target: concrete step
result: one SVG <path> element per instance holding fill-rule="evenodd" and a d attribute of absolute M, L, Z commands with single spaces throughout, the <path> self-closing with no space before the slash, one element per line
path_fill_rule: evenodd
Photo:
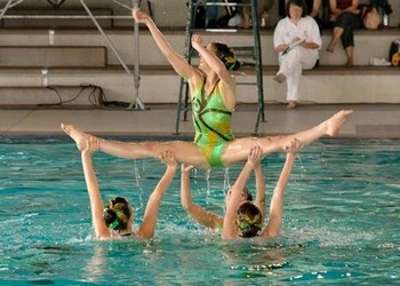
<path fill-rule="evenodd" d="M 47 15 L 64 16 L 66 15 L 71 16 L 87 16 L 86 12 L 83 8 L 71 9 L 60 9 L 38 8 L 21 8 L 17 9 L 9 9 L 1 21 L 1 28 L 44 28 L 49 29 L 72 28 L 94 28 L 96 27 L 91 19 L 37 19 L 23 18 L 17 19 L 11 17 L 13 16 L 26 16 L 30 15 L 39 16 Z M 111 9 L 99 8 L 92 8 L 91 11 L 95 16 L 109 16 L 113 15 L 113 11 Z M 109 19 L 98 19 L 99 24 L 104 28 L 113 28 L 113 20 Z"/>
<path fill-rule="evenodd" d="M 355 37 L 355 65 L 368 65 L 371 57 L 378 57 L 382 58 L 387 57 L 390 44 L 392 41 L 398 39 L 400 34 L 400 29 L 392 29 L 394 30 L 376 31 L 357 31 Z M 7 46 L 30 46 L 32 45 L 41 46 L 49 44 L 49 30 L 0 30 L 0 45 Z M 80 46 L 106 46 L 105 41 L 97 30 L 55 30 L 53 42 L 58 46 L 71 46 L 71 43 L 75 43 Z M 126 64 L 134 64 L 135 59 L 133 33 L 131 29 L 106 30 Z M 167 61 L 156 46 L 152 38 L 147 30 L 142 30 L 140 36 L 140 62 L 145 65 L 168 65 Z M 231 46 L 250 45 L 253 43 L 252 33 L 248 32 L 213 34 L 204 35 L 206 41 L 216 41 L 225 42 Z M 338 45 L 336 52 L 332 54 L 325 51 L 330 38 L 330 31 L 324 31 L 323 40 L 323 45 L 320 56 L 320 61 L 322 65 L 343 65 L 345 62 L 345 55 L 341 45 Z M 273 50 L 272 39 L 273 35 L 272 31 L 262 31 L 262 47 L 263 63 L 266 65 L 278 65 L 277 55 Z M 183 55 L 185 39 L 185 34 L 183 30 L 174 31 L 166 29 L 165 33 L 174 48 Z M 118 60 L 108 47 L 107 52 L 108 63 L 112 65 L 118 64 Z M 85 61 L 84 56 L 79 59 Z M 25 36 L 29 33 L 29 37 Z"/>
<path fill-rule="evenodd" d="M 46 67 L 50 68 L 57 67 L 82 67 L 103 68 L 107 66 L 107 51 L 105 47 L 94 46 L 92 47 L 88 46 L 84 47 L 50 46 L 0 46 L 0 53 L 1 57 L 0 64 L 0 68 L 9 67 Z"/>
<path fill-rule="evenodd" d="M 27 102 L 32 103 L 32 95 L 37 94 L 37 103 L 46 103 L 45 96 L 50 102 L 54 102 L 54 93 L 50 94 L 45 86 L 54 86 L 63 91 L 65 98 L 71 98 L 76 94 L 75 90 L 67 90 L 71 88 L 78 88 L 92 84 L 103 88 L 107 101 L 117 101 L 132 102 L 134 95 L 134 87 L 133 78 L 118 67 L 108 67 L 104 69 L 50 69 L 45 77 L 39 69 L 0 69 L 0 105 L 19 105 Z M 396 68 L 358 67 L 348 68 L 323 66 L 315 70 L 305 72 L 301 82 L 300 93 L 301 102 L 330 104 L 337 103 L 400 103 L 400 98 L 398 94 L 398 81 L 400 74 L 400 69 Z M 140 96 L 146 103 L 177 103 L 180 80 L 173 70 L 167 67 L 142 66 Z M 285 102 L 286 94 L 286 85 L 276 83 L 272 78 L 277 70 L 277 66 L 265 66 L 264 71 L 265 102 Z M 256 103 L 256 88 L 252 86 L 237 86 L 237 101 L 243 103 Z M 249 71 L 237 76 L 237 81 L 254 81 L 254 71 Z M 40 88 L 44 91 L 44 98 L 40 94 Z M 30 98 L 25 100 L 25 95 Z"/>

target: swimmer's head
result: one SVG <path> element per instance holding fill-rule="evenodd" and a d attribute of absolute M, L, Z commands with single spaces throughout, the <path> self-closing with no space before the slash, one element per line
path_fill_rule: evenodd
<path fill-rule="evenodd" d="M 216 42 L 213 42 L 207 45 L 207 49 L 215 54 L 224 64 L 226 68 L 230 71 L 235 71 L 239 69 L 240 67 L 240 62 L 237 58 L 233 51 L 225 44 Z M 201 62 L 202 64 L 202 60 L 201 58 Z"/>
<path fill-rule="evenodd" d="M 252 195 L 246 186 L 245 186 L 242 191 L 241 194 L 241 202 L 250 201 L 254 200 L 253 199 Z M 229 202 L 231 195 L 231 188 L 227 193 L 225 197 L 225 204 L 227 205 L 228 201 Z"/>
<path fill-rule="evenodd" d="M 131 220 L 132 214 L 133 214 L 132 209 L 128 201 L 124 198 L 120 197 L 117 197 L 109 201 L 109 205 L 104 210 L 103 215 L 106 226 L 116 231 L 122 231 L 127 229 L 129 224 Z"/>
<path fill-rule="evenodd" d="M 238 228 L 238 234 L 240 237 L 247 238 L 255 237 L 259 232 L 261 230 L 263 218 L 262 220 L 262 214 L 258 207 L 252 203 L 247 201 L 241 204 L 237 211 L 237 215 L 236 224 Z"/>

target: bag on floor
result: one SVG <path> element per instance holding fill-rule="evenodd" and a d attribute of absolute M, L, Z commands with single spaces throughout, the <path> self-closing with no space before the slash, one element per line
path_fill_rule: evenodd
<path fill-rule="evenodd" d="M 396 40 L 391 43 L 391 44 L 389 52 L 389 60 L 392 64 L 394 66 L 400 67 L 400 40 Z"/>

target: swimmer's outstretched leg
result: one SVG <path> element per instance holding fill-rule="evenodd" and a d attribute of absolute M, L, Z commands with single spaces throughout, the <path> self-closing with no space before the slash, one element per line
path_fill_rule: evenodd
<path fill-rule="evenodd" d="M 246 159 L 251 148 L 256 144 L 261 144 L 264 156 L 274 152 L 283 152 L 286 146 L 295 138 L 302 142 L 303 145 L 307 145 L 318 140 L 319 139 L 324 136 L 328 136 L 332 137 L 337 135 L 339 133 L 340 129 L 353 111 L 351 110 L 341 110 L 325 121 L 310 129 L 286 136 L 278 136 L 255 138 L 257 137 L 250 137 L 237 139 L 229 143 L 222 155 L 222 160 L 225 165 L 229 165 Z"/>
<path fill-rule="evenodd" d="M 98 138 L 99 146 L 99 150 L 103 152 L 117 157 L 129 159 L 154 158 L 158 160 L 163 152 L 168 151 L 175 153 L 175 157 L 178 162 L 189 164 L 201 168 L 209 168 L 208 164 L 203 154 L 199 150 L 195 144 L 191 142 L 177 141 L 158 142 L 156 141 L 134 142 L 124 142 L 109 140 Z M 90 135 L 78 129 L 71 125 L 66 125 L 62 124 L 61 126 L 65 133 L 69 135 L 76 143 L 79 149 L 84 148 L 84 145 Z"/>

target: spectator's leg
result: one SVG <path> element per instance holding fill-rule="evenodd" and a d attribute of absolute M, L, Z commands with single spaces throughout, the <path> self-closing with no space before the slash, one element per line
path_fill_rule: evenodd
<path fill-rule="evenodd" d="M 342 27 L 336 26 L 333 28 L 332 37 L 330 42 L 328 45 L 326 50 L 329 52 L 333 53 L 337 43 L 343 34 L 344 30 Z"/>
<path fill-rule="evenodd" d="M 335 47 L 340 38 L 344 39 L 343 38 L 344 34 L 345 33 L 347 28 L 352 26 L 352 16 L 353 14 L 349 12 L 345 12 L 340 15 L 339 15 L 334 24 L 334 28 L 332 34 L 332 38 L 329 44 L 328 43 L 327 51 L 330 52 L 334 52 Z"/>
<path fill-rule="evenodd" d="M 287 80 L 287 94 L 288 108 L 291 109 L 295 108 L 299 97 L 298 92 L 299 87 L 300 79 L 302 72 L 301 60 L 302 56 L 301 52 L 301 48 L 296 48 L 283 57 L 281 62 L 280 69 L 277 76 L 284 75 Z"/>

